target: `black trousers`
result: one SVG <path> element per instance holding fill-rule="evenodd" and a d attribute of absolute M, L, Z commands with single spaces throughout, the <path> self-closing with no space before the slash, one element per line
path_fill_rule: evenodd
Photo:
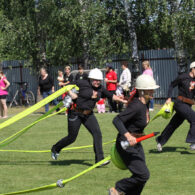
<path fill-rule="evenodd" d="M 108 98 L 109 109 L 111 113 L 112 111 L 117 112 L 117 103 L 115 101 L 114 102 L 112 98 Z M 115 94 L 115 90 L 113 91 L 108 91 L 112 94 Z"/>
<path fill-rule="evenodd" d="M 172 118 L 169 123 L 158 138 L 159 139 L 157 139 L 160 144 L 163 145 L 167 142 L 176 129 L 183 123 L 186 118 L 190 124 L 190 127 L 186 140 L 187 143 L 195 143 L 195 112 L 192 110 L 191 105 L 181 102 L 183 101 L 177 100 L 176 99 L 174 106 L 176 113 Z"/>
<path fill-rule="evenodd" d="M 68 113 L 68 136 L 64 137 L 53 146 L 57 152 L 60 152 L 61 149 L 71 144 L 76 140 L 81 124 L 83 124 L 87 129 L 89 131 L 93 138 L 93 143 L 95 155 L 95 161 L 97 162 L 103 159 L 104 158 L 102 146 L 102 136 L 98 122 L 96 118 L 93 113 L 89 115 L 84 115 L 80 113 L 70 110 Z"/>
<path fill-rule="evenodd" d="M 133 175 L 129 178 L 125 178 L 117 182 L 115 188 L 119 191 L 123 192 L 127 195 L 140 195 L 143 189 L 145 184 L 149 178 L 149 171 L 146 165 L 144 152 L 142 147 L 141 143 L 139 143 L 135 146 L 133 147 L 129 147 L 126 151 L 121 148 L 119 139 L 118 141 L 117 139 L 116 146 L 117 150 L 119 153 L 124 162 L 132 174 Z"/>

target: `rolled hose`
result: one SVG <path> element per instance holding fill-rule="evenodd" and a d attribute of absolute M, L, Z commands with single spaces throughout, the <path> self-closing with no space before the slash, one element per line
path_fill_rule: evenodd
<path fill-rule="evenodd" d="M 111 154 L 111 160 L 116 167 L 122 170 L 126 170 L 127 168 L 127 167 L 124 163 L 120 156 L 120 155 L 117 150 L 116 145 L 117 144 L 113 144 L 113 146 L 112 146 L 110 154 Z"/>

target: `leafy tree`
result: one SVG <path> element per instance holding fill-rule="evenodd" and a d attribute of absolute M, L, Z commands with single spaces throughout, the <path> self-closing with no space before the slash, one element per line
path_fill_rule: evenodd
<path fill-rule="evenodd" d="M 0 3 L 0 59 L 27 59 L 31 61 L 34 67 L 38 68 L 45 63 L 52 65 L 63 65 L 70 62 L 74 59 L 79 63 L 83 63 L 87 66 L 91 64 L 97 65 L 101 65 L 110 60 L 115 55 L 130 53 L 135 57 L 138 49 L 176 48 L 178 43 L 185 50 L 189 53 L 191 58 L 194 58 L 194 0 L 179 1 L 163 0 L 109 0 L 105 1 L 101 0 L 14 0 L 2 0 Z"/>

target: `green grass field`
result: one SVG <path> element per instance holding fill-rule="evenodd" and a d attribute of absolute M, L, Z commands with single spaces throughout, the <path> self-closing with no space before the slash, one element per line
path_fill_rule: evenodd
<path fill-rule="evenodd" d="M 63 152 L 61 153 L 58 161 L 51 160 L 50 153 L 37 154 L 25 153 L 0 152 L 0 193 L 29 189 L 53 183 L 60 179 L 66 179 L 73 176 L 94 164 L 94 153 L 92 148 Z M 195 194 L 195 151 L 189 151 L 189 144 L 184 143 L 189 127 L 189 125 L 186 121 L 174 134 L 164 148 L 164 152 L 157 154 L 156 147 L 156 143 L 154 137 L 143 142 L 147 163 L 151 176 L 143 191 L 142 195 L 191 195 Z M 99 169 L 95 169 L 88 173 L 65 185 L 65 188 L 57 188 L 40 192 L 32 193 L 34 194 L 53 195 L 53 194 L 82 195 L 104 195 L 108 194 L 108 189 L 114 185 L 116 181 L 126 177 L 130 177 L 131 172 L 118 170 L 112 163 L 107 166 Z M 64 115 L 58 115 L 45 120 L 32 127 L 29 131 L 14 142 L 2 149 L 15 149 L 38 150 L 49 150 L 54 143 L 67 134 L 67 117 Z M 115 114 L 96 114 L 101 128 L 103 136 L 103 142 L 107 142 L 116 138 L 117 131 L 112 124 L 112 120 Z M 0 139 L 2 140 L 18 131 L 38 118 L 41 115 L 33 114 L 0 131 Z M 92 138 L 86 129 L 82 126 L 80 130 L 79 135 L 76 142 L 70 146 L 79 146 L 92 144 Z M 147 126 L 145 133 L 147 134 L 154 131 L 162 131 L 168 122 L 160 117 Z M 111 144 L 104 146 L 105 157 L 109 155 Z M 20 109 L 11 109 L 9 115 L 13 115 L 22 110 Z M 151 115 L 153 117 L 160 107 L 156 107 L 155 111 Z"/>

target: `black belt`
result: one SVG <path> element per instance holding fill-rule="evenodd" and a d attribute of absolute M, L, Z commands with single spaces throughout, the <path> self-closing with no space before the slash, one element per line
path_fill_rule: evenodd
<path fill-rule="evenodd" d="M 85 115 L 88 115 L 92 113 L 92 110 L 86 110 L 78 108 L 75 108 L 74 111 L 81 113 Z"/>

